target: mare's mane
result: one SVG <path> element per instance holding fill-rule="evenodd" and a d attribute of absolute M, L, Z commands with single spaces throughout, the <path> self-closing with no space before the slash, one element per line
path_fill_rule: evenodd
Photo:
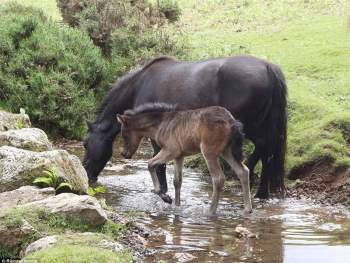
<path fill-rule="evenodd" d="M 132 70 L 128 73 L 122 77 L 117 80 L 112 86 L 112 88 L 106 96 L 105 96 L 103 101 L 98 109 L 96 113 L 98 117 L 97 116 L 97 121 L 103 120 L 105 113 L 112 112 L 114 112 L 115 107 L 119 105 L 116 105 L 117 100 L 121 95 L 122 90 L 124 92 L 123 97 L 124 97 L 126 93 L 131 92 L 133 91 L 127 87 L 135 78 L 137 76 L 150 66 L 155 63 L 159 61 L 166 60 L 174 60 L 171 58 L 166 56 L 162 56 L 157 58 L 156 58 L 148 62 L 140 68 Z"/>

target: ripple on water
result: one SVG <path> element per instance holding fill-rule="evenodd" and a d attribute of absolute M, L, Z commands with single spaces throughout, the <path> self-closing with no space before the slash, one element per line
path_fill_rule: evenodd
<path fill-rule="evenodd" d="M 140 211 L 144 212 L 141 216 L 137 216 L 135 220 L 139 223 L 152 229 L 161 229 L 163 235 L 151 237 L 147 245 L 151 248 L 156 248 L 156 253 L 147 259 L 146 262 L 154 262 L 154 260 L 164 259 L 174 262 L 179 261 L 174 258 L 175 253 L 189 253 L 195 258 L 190 257 L 193 262 L 308 262 L 350 262 L 350 228 L 349 217 L 342 211 L 329 207 L 311 204 L 305 201 L 289 199 L 283 201 L 277 200 L 272 200 L 265 202 L 254 201 L 254 213 L 248 217 L 242 216 L 242 197 L 238 194 L 225 192 L 220 201 L 217 218 L 210 218 L 205 215 L 210 204 L 211 186 L 203 180 L 198 172 L 191 170 L 185 169 L 181 197 L 181 206 L 177 207 L 165 203 L 157 196 L 150 192 L 152 185 L 145 160 L 134 160 L 110 164 L 105 170 L 99 181 L 108 188 L 107 202 L 120 211 Z M 234 229 L 239 223 L 258 235 L 258 239 L 239 239 L 235 237 Z M 169 166 L 168 175 L 169 194 L 173 197 L 174 191 L 171 180 L 173 169 Z M 185 256 L 177 254 L 179 257 L 186 258 Z"/>

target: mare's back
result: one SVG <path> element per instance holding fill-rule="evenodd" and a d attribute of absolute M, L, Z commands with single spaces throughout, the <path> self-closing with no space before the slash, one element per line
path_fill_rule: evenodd
<path fill-rule="evenodd" d="M 224 62 L 225 59 L 217 59 L 215 60 L 210 60 L 193 63 L 187 62 L 181 62 L 173 60 L 165 60 L 157 62 L 148 68 L 142 75 L 137 84 L 138 88 L 135 104 L 138 105 L 149 102 L 158 101 L 173 104 L 178 104 L 181 108 L 186 109 L 197 108 L 202 106 L 217 105 L 219 102 L 219 94 L 216 89 L 218 82 L 217 73 L 220 67 Z"/>

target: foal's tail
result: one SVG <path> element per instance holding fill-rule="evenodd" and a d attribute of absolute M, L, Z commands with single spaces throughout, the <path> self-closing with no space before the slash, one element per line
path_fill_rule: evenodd
<path fill-rule="evenodd" d="M 235 120 L 231 128 L 231 148 L 232 154 L 234 158 L 237 162 L 242 162 L 243 160 L 243 146 L 244 136 L 243 129 L 243 125 L 240 121 L 236 120 Z"/>

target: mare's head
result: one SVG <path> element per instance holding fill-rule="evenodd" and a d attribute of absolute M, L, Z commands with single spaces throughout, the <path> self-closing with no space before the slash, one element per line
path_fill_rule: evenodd
<path fill-rule="evenodd" d="M 123 141 L 124 146 L 123 147 L 123 151 L 121 154 L 124 158 L 129 159 L 133 156 L 135 152 L 136 152 L 142 138 L 142 137 L 136 130 L 132 128 L 132 116 L 126 115 L 119 115 L 118 113 L 117 118 L 118 121 L 121 125 L 121 134 Z"/>
<path fill-rule="evenodd" d="M 119 131 L 119 127 L 117 123 L 113 122 L 108 123 L 100 123 L 88 124 L 88 132 L 85 138 L 84 142 L 85 154 L 83 164 L 89 178 L 89 182 L 93 183 L 97 181 L 97 178 L 99 174 L 105 166 L 108 161 L 112 156 L 112 152 L 113 142 L 116 135 Z"/>

